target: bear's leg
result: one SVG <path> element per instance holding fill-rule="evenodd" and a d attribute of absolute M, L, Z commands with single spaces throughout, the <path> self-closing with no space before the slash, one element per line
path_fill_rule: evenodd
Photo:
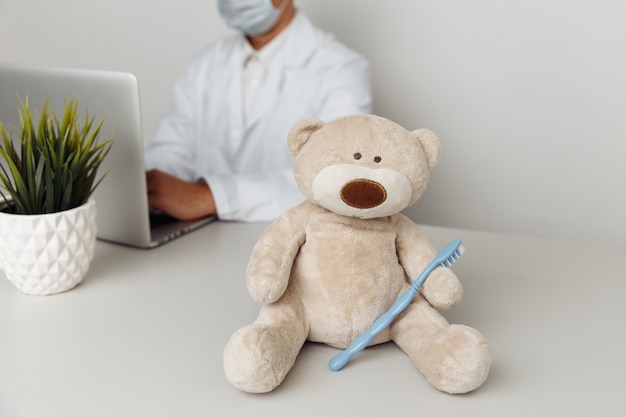
<path fill-rule="evenodd" d="M 257 319 L 254 323 L 237 330 L 231 337 L 224 350 L 224 367 L 227 379 L 237 388 L 247 392 L 260 393 L 269 392 L 278 386 L 292 367 L 301 348 L 306 339 L 308 332 L 305 322 L 303 310 L 298 301 L 286 294 L 280 300 L 275 303 L 263 306 Z"/>
<path fill-rule="evenodd" d="M 431 384 L 440 390 L 453 394 L 466 393 L 479 387 L 486 379 L 491 363 L 491 352 L 485 339 L 478 331 L 470 327 L 462 325 L 451 325 L 419 294 L 416 299 L 397 319 L 391 326 L 391 335 L 393 340 L 410 358 Z"/>

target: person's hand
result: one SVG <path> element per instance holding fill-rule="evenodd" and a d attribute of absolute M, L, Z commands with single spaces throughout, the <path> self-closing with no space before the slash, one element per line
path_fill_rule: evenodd
<path fill-rule="evenodd" d="M 215 203 L 210 188 L 206 183 L 202 182 L 193 183 L 184 181 L 164 172 L 157 170 L 151 170 L 146 173 L 149 206 L 154 209 L 161 211 L 173 217 L 183 220 L 188 220 L 200 218 L 209 215 L 216 214 L 216 210 Z"/>

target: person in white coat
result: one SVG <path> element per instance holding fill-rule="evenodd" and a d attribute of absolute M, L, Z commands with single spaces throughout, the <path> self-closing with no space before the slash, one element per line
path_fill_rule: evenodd
<path fill-rule="evenodd" d="M 259 221 L 273 220 L 286 210 L 304 199 L 293 178 L 293 160 L 288 151 L 286 139 L 290 128 L 301 118 L 314 117 L 327 121 L 346 115 L 371 112 L 371 96 L 368 64 L 365 59 L 313 25 L 303 13 L 294 9 L 293 0 L 218 0 L 219 12 L 229 26 L 242 32 L 226 38 L 203 50 L 193 57 L 189 66 L 175 86 L 173 109 L 160 125 L 146 152 L 147 180 L 150 206 L 180 219 L 190 219 L 212 214 L 226 220 Z"/>

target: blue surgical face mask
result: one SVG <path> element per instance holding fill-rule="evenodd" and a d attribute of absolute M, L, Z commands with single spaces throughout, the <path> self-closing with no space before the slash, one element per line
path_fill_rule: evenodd
<path fill-rule="evenodd" d="M 287 3 L 287 0 L 283 0 L 279 8 L 274 7 L 271 0 L 219 0 L 218 5 L 219 11 L 222 17 L 228 26 L 245 34 L 253 36 L 260 35 L 266 33 L 274 26 Z"/>

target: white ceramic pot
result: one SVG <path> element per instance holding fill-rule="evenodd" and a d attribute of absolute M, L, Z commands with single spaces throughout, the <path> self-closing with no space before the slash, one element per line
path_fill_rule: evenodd
<path fill-rule="evenodd" d="M 96 202 L 91 200 L 84 205 L 62 212 L 38 215 L 21 215 L 0 212 L 0 265 L 8 279 L 22 292 L 33 295 L 48 295 L 66 291 L 74 287 L 81 282 L 88 269 L 94 254 L 97 227 L 96 222 Z"/>

